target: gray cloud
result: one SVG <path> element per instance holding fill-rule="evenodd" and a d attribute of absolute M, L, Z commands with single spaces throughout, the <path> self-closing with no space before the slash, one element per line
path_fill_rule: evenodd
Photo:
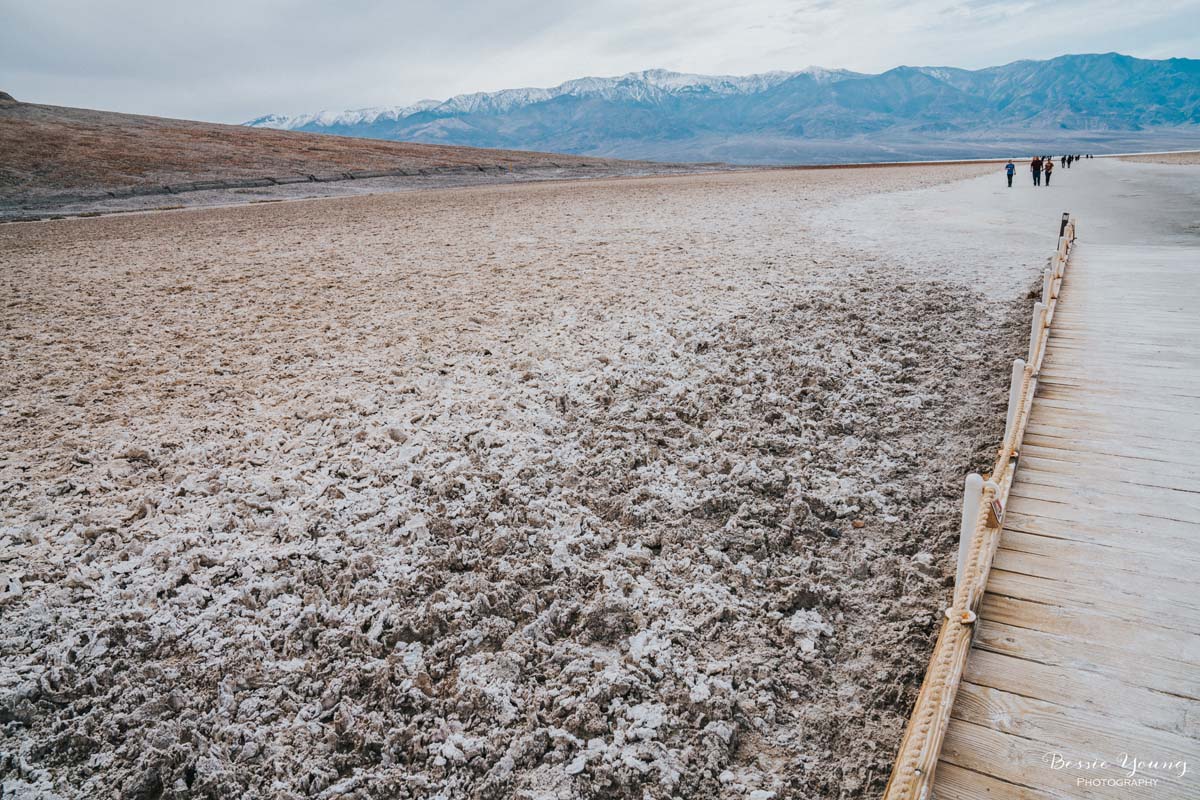
<path fill-rule="evenodd" d="M 1200 0 L 1158 0 L 1133 12 L 1120 0 L 743 0 L 737 4 L 721 0 L 594 0 L 586 4 L 539 0 L 444 0 L 437 2 L 230 0 L 179 2 L 140 0 L 0 0 L 0 86 L 23 100 L 232 122 L 267 113 L 396 104 L 472 91 L 557 83 L 581 75 L 610 75 L 651 67 L 713 73 L 742 73 L 818 65 L 877 72 L 900 64 L 976 67 L 1066 53 L 1116 50 L 1143 57 L 1200 56 L 1200 41 L 1179 32 L 1200 30 Z"/>

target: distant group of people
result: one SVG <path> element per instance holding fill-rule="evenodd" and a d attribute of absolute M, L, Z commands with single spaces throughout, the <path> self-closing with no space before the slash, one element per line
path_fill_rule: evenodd
<path fill-rule="evenodd" d="M 1041 186 L 1044 178 L 1044 185 L 1049 186 L 1055 163 L 1053 156 L 1035 156 L 1031 159 L 1030 168 L 1034 186 Z M 1084 155 L 1062 155 L 1059 162 L 1062 168 L 1069 169 L 1075 162 L 1084 158 L 1092 158 L 1092 154 Z M 1011 188 L 1016 170 L 1015 165 L 1011 159 L 1005 166 L 1008 187 Z"/>

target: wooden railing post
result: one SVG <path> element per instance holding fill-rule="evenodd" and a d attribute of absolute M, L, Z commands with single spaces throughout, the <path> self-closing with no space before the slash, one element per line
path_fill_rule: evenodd
<path fill-rule="evenodd" d="M 1012 440 L 1022 399 L 1021 394 L 1026 362 L 1018 358 L 1013 361 L 1010 386 L 1009 400 L 1006 419 L 1005 433 L 1002 447 L 1014 447 L 1016 443 Z"/>
<path fill-rule="evenodd" d="M 1029 363 L 1036 363 L 1044 325 L 1046 304 L 1040 301 L 1034 303 L 1033 315 L 1031 325 L 1031 333 L 1029 351 L 1027 361 Z"/>
<path fill-rule="evenodd" d="M 976 472 L 966 475 L 960 529 L 960 537 L 955 586 L 955 594 L 959 592 L 964 578 L 971 542 L 974 535 L 977 521 L 979 517 L 983 486 L 983 477 Z"/>

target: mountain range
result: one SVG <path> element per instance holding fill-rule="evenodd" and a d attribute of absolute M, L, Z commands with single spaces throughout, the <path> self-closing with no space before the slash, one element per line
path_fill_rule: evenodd
<path fill-rule="evenodd" d="M 741 76 L 688 74 L 655 69 L 608 78 L 584 77 L 549 88 L 526 88 L 460 95 L 444 101 L 426 100 L 412 105 L 259 117 L 246 125 L 391 140 L 561 152 L 625 158 L 746 163 L 804 163 L 977 157 L 1060 150 L 1103 152 L 1200 147 L 1200 59 L 1149 60 L 1109 53 L 1064 56 L 1042 61 L 1028 60 L 977 70 L 942 67 L 899 67 L 876 75 L 820 67 Z"/>

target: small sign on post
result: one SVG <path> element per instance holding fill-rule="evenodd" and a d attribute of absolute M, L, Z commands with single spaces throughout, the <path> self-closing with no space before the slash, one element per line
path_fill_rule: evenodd
<path fill-rule="evenodd" d="M 999 528 L 1002 524 L 1004 512 L 1004 506 L 1000 499 L 997 497 L 992 499 L 989 505 L 989 509 L 987 521 L 987 527 L 992 528 Z"/>

